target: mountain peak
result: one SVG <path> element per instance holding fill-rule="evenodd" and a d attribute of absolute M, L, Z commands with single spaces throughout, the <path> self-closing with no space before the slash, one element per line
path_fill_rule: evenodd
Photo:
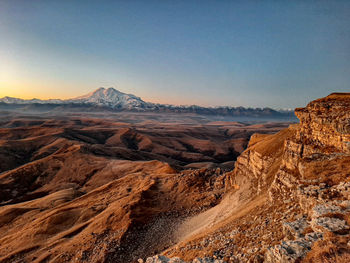
<path fill-rule="evenodd" d="M 122 92 L 121 92 L 118 90 L 112 87 L 107 88 L 101 87 L 92 92 L 93 93 L 113 93 L 126 94 Z"/>
<path fill-rule="evenodd" d="M 56 99 L 41 100 L 39 99 L 32 99 L 28 100 L 8 97 L 0 98 L 0 103 L 11 104 L 20 104 L 24 105 L 31 104 L 50 104 L 50 107 L 55 107 L 52 105 L 59 105 L 63 106 L 71 104 L 79 105 L 89 107 L 89 106 L 93 107 L 92 110 L 98 110 L 98 108 L 105 108 L 120 111 L 138 111 L 161 112 L 192 113 L 204 115 L 240 116 L 263 117 L 272 117 L 294 119 L 294 115 L 292 111 L 278 111 L 268 108 L 257 108 L 231 107 L 227 106 L 215 107 L 205 107 L 193 105 L 191 106 L 160 104 L 146 102 L 139 97 L 132 94 L 124 93 L 112 87 L 107 88 L 101 87 L 85 95 L 66 100 Z"/>
<path fill-rule="evenodd" d="M 135 108 L 143 108 L 149 104 L 145 102 L 140 98 L 132 94 L 127 94 L 120 91 L 112 87 L 108 88 L 101 87 L 96 90 L 92 92 L 82 96 L 69 100 L 74 103 L 94 104 L 100 106 L 106 106 L 114 108 L 132 109 Z"/>
<path fill-rule="evenodd" d="M 121 92 L 120 91 L 115 89 L 111 87 L 107 89 L 103 87 L 101 87 L 89 93 L 82 96 L 77 97 L 72 100 L 77 100 L 89 98 L 94 97 L 107 97 L 112 95 L 113 94 L 126 94 Z"/>

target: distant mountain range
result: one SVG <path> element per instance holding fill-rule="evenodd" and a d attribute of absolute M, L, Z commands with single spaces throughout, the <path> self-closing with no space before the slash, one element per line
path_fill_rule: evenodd
<path fill-rule="evenodd" d="M 47 110 L 52 111 L 56 110 L 65 111 L 69 110 L 98 111 L 124 111 L 147 112 L 162 112 L 185 113 L 192 113 L 204 115 L 213 115 L 249 117 L 286 117 L 286 118 L 294 116 L 293 111 L 285 110 L 276 110 L 269 108 L 255 108 L 233 107 L 224 106 L 218 107 L 203 107 L 195 105 L 187 106 L 177 106 L 173 105 L 152 103 L 143 101 L 141 98 L 134 95 L 121 92 L 113 88 L 100 88 L 92 92 L 83 96 L 65 100 L 57 99 L 42 100 L 38 99 L 33 99 L 27 100 L 10 97 L 5 97 L 0 99 L 0 109 L 24 110 Z"/>

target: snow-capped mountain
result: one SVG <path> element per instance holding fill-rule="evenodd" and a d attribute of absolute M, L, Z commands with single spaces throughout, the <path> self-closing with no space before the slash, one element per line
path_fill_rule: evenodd
<path fill-rule="evenodd" d="M 154 104 L 145 102 L 141 98 L 131 94 L 127 94 L 119 91 L 113 88 L 100 88 L 90 93 L 79 97 L 65 100 L 55 99 L 44 100 L 36 99 L 25 100 L 17 98 L 9 97 L 3 97 L 0 101 L 7 104 L 84 104 L 111 108 L 116 109 L 122 109 L 127 110 L 152 108 Z"/>
<path fill-rule="evenodd" d="M 242 117 L 289 117 L 294 116 L 293 111 L 280 111 L 269 108 L 259 108 L 229 107 L 225 106 L 219 107 L 203 107 L 194 105 L 188 106 L 180 106 L 164 104 L 157 104 L 143 101 L 141 98 L 134 95 L 121 92 L 113 88 L 100 88 L 92 92 L 83 96 L 65 100 L 55 99 L 44 100 L 36 99 L 26 100 L 17 98 L 7 97 L 0 99 L 0 109 L 34 110 L 67 111 L 75 110 L 88 111 L 110 110 L 115 111 L 133 111 L 142 112 L 140 111 L 157 112 L 190 113 L 204 115 L 235 116 Z"/>
<path fill-rule="evenodd" d="M 129 110 L 137 108 L 148 108 L 153 104 L 143 101 L 141 98 L 131 94 L 127 94 L 119 91 L 113 88 L 104 89 L 106 88 L 100 88 L 86 95 L 75 98 L 70 100 L 65 101 L 69 103 L 90 104 L 101 106 L 110 107 L 116 109 L 129 109 Z"/>

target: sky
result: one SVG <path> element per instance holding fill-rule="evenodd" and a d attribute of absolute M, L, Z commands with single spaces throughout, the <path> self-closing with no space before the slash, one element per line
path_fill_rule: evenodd
<path fill-rule="evenodd" d="M 284 1 L 214 0 L 210 1 L 176 0 L 127 0 L 121 1 L 93 0 L 0 0 L 0 97 L 7 96 L 26 98 L 71 98 L 88 93 L 100 87 L 113 87 L 123 92 L 138 95 L 146 101 L 186 105 L 218 106 L 222 105 L 233 106 L 287 108 L 304 106 L 311 100 L 325 96 L 332 92 L 350 92 L 350 1 Z"/>

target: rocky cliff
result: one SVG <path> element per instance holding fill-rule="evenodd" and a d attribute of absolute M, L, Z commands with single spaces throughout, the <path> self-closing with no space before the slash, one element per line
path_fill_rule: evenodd
<path fill-rule="evenodd" d="M 229 180 L 235 185 L 249 182 L 252 186 L 249 192 L 251 196 L 263 194 L 267 189 L 269 204 L 273 209 L 272 216 L 276 225 L 275 229 L 283 232 L 282 239 L 277 241 L 280 237 L 272 238 L 270 245 L 276 242 L 275 245 L 266 247 L 263 259 L 267 262 L 296 262 L 302 259 L 306 261 L 343 260 L 349 257 L 348 243 L 350 207 L 349 195 L 350 177 L 350 94 L 344 94 L 335 93 L 324 98 L 313 101 L 304 108 L 294 110 L 301 123 L 293 126 L 274 135 L 261 136 L 257 135 L 253 136 L 247 150 L 238 158 L 235 169 Z M 276 210 L 281 210 L 284 217 L 293 215 L 289 220 L 281 220 Z"/>
<path fill-rule="evenodd" d="M 296 138 L 306 146 L 314 149 L 319 146 L 320 152 L 324 152 L 328 153 L 332 151 L 350 153 L 350 103 L 349 94 L 345 93 L 334 93 L 324 98 L 316 100 L 310 103 L 304 108 L 299 108 L 295 110 L 295 114 L 300 120 L 300 128 Z M 311 153 L 316 151 L 311 150 Z"/>
<path fill-rule="evenodd" d="M 349 262 L 349 249 L 347 245 L 349 240 L 350 206 L 349 196 L 350 176 L 350 93 L 334 93 L 326 97 L 313 101 L 304 108 L 295 109 L 295 114 L 300 120 L 300 124 L 294 127 L 294 134 L 284 142 L 282 162 L 269 189 L 269 196 L 272 203 L 278 199 L 291 200 L 299 205 L 300 215 L 297 220 L 282 224 L 286 240 L 275 246 L 269 248 L 266 254 L 266 260 L 270 262 L 285 262 L 298 261 L 306 256 L 305 261 L 316 262 Z"/>
<path fill-rule="evenodd" d="M 238 158 L 236 167 L 231 180 L 238 182 L 244 180 L 249 181 L 254 185 L 252 195 L 262 193 L 268 188 L 269 201 L 272 206 L 284 210 L 284 217 L 292 212 L 296 214 L 293 220 L 285 220 L 277 224 L 283 232 L 283 239 L 275 245 L 267 247 L 264 258 L 268 262 L 296 262 L 302 260 L 316 262 L 328 260 L 332 263 L 336 260 L 346 260 L 349 256 L 349 249 L 347 243 L 349 239 L 350 207 L 349 195 L 350 177 L 350 94 L 344 94 L 335 93 L 324 98 L 313 101 L 304 108 L 295 109 L 295 114 L 300 120 L 300 124 L 292 125 L 287 129 L 271 136 L 265 136 L 257 142 L 258 135 L 253 137 L 247 150 Z M 280 220 L 274 210 L 274 219 Z M 294 210 L 288 210 L 291 205 Z"/>

